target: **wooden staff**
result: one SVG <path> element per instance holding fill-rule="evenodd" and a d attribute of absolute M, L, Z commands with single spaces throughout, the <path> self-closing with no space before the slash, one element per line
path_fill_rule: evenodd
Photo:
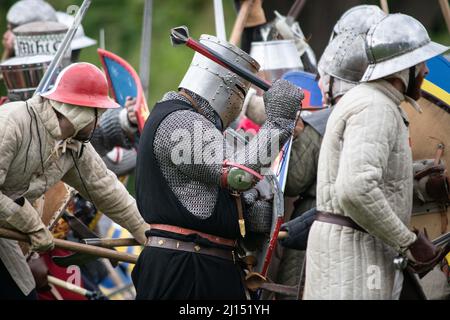
<path fill-rule="evenodd" d="M 138 256 L 126 253 L 117 252 L 106 248 L 97 247 L 65 240 L 58 239 L 54 239 L 55 247 L 72 251 L 110 259 L 136 264 Z M 31 243 L 27 235 L 14 231 L 8 229 L 0 228 L 0 237 L 9 239 Z"/>
<path fill-rule="evenodd" d="M 389 9 L 387 0 L 380 0 L 380 4 L 383 11 L 387 14 L 389 14 Z"/>
<path fill-rule="evenodd" d="M 450 10 L 448 0 L 439 0 L 439 3 L 445 20 L 447 27 L 449 34 L 450 32 Z"/>
<path fill-rule="evenodd" d="M 240 8 L 239 13 L 236 19 L 230 38 L 230 43 L 237 46 L 239 44 L 241 37 L 243 31 L 248 17 L 255 0 L 247 0 L 242 3 L 242 4 Z"/>
<path fill-rule="evenodd" d="M 81 295 L 85 297 L 89 297 L 95 295 L 90 291 L 81 287 L 75 285 L 52 276 L 48 275 L 47 278 L 49 283 L 54 285 L 72 292 Z"/>
<path fill-rule="evenodd" d="M 8 50 L 4 50 L 2 54 L 0 62 L 1 61 L 3 61 L 9 58 L 9 54 Z"/>
<path fill-rule="evenodd" d="M 133 238 L 94 238 L 90 239 L 83 239 L 82 241 L 86 244 L 88 245 L 101 247 L 106 248 L 124 247 L 133 246 L 140 246 L 140 244 Z"/>

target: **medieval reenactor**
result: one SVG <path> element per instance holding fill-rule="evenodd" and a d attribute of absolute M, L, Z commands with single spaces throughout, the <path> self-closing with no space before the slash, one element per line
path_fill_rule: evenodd
<path fill-rule="evenodd" d="M 262 162 L 260 156 L 264 153 L 268 155 L 268 163 L 275 158 L 281 147 L 291 135 L 302 97 L 302 91 L 285 80 L 277 81 L 265 95 L 265 105 L 268 119 L 256 137 L 244 148 L 237 152 L 227 143 L 222 133 L 239 114 L 250 83 L 213 62 L 196 53 L 190 67 L 180 85 L 178 92 L 169 92 L 155 105 L 142 134 L 138 151 L 136 193 L 139 210 L 147 223 L 151 224 L 146 245 L 132 274 L 138 299 L 246 299 L 242 275 L 242 270 L 238 264 L 235 249 L 236 240 L 248 230 L 257 230 L 263 225 L 270 225 L 272 208 L 269 204 L 269 215 L 263 212 L 255 213 L 245 205 L 229 184 L 233 170 L 258 171 L 271 164 Z M 259 68 L 259 64 L 242 50 L 213 36 L 201 35 L 200 42 L 255 74 Z M 280 141 L 278 147 L 271 144 L 276 140 Z"/>
<path fill-rule="evenodd" d="M 394 259 L 398 254 L 407 255 L 417 273 L 433 267 L 441 257 L 440 251 L 419 231 L 410 231 L 407 226 L 410 218 L 412 205 L 412 161 L 408 130 L 408 121 L 399 105 L 405 100 L 413 104 L 420 96 L 420 85 L 428 71 L 424 61 L 445 52 L 448 48 L 431 41 L 423 25 L 413 18 L 402 14 L 393 14 L 385 17 L 369 29 L 362 50 L 368 53 L 369 65 L 362 79 L 363 83 L 349 91 L 337 104 L 328 121 L 319 158 L 317 188 L 317 215 L 309 234 L 306 258 L 306 278 L 304 299 L 397 299 L 402 280 L 394 266 Z"/>
<path fill-rule="evenodd" d="M 364 35 L 372 25 L 382 19 L 386 15 L 378 6 L 370 5 L 362 5 L 351 8 L 343 14 L 334 27 L 330 41 L 319 61 L 318 67 L 319 77 L 319 86 L 321 90 L 323 99 L 323 105 L 329 108 L 311 113 L 302 118 L 305 125 L 304 129 L 293 143 L 285 192 L 286 197 L 299 197 L 294 204 L 294 210 L 291 221 L 316 206 L 316 185 L 318 161 L 322 139 L 324 134 L 328 119 L 334 107 L 343 95 L 358 84 L 368 64 L 368 60 L 359 47 L 364 44 Z M 277 283 L 292 285 L 296 285 L 300 282 L 301 267 L 304 260 L 305 246 L 301 251 L 285 249 L 283 255 L 278 276 Z M 291 236 L 280 242 L 288 247 L 293 245 L 289 242 L 298 242 L 298 235 L 293 231 L 299 227 L 288 223 L 281 228 L 288 231 Z M 307 220 L 311 215 L 303 217 Z"/>
<path fill-rule="evenodd" d="M 298 217 L 315 206 L 317 167 L 320 148 L 327 121 L 331 113 L 333 107 L 345 93 L 358 84 L 367 66 L 368 62 L 364 55 L 360 54 L 358 45 L 363 41 L 358 35 L 367 33 L 370 26 L 386 15 L 378 6 L 363 5 L 354 7 L 343 14 L 334 27 L 330 42 L 320 60 L 318 65 L 319 77 L 319 86 L 322 92 L 323 104 L 327 109 L 303 115 L 304 128 L 297 138 L 293 142 L 285 192 L 286 196 L 299 198 L 294 204 L 294 212 L 291 219 Z M 298 284 L 305 251 L 284 249 L 276 278 L 277 283 L 293 286 Z M 294 226 L 288 223 L 281 228 L 289 231 L 289 237 L 280 242 L 288 248 L 298 249 L 298 240 L 301 235 L 297 234 L 300 224 Z M 250 101 L 247 112 L 253 116 L 262 115 L 264 110 L 261 101 L 255 96 Z M 314 214 L 303 217 L 310 223 L 305 225 L 307 231 L 314 218 Z M 307 232 L 304 237 L 304 246 L 302 250 L 306 248 Z M 278 299 L 287 297 L 279 294 Z M 365 19 L 361 19 L 361 13 L 364 13 Z M 353 55 L 348 52 L 357 53 Z"/>
<path fill-rule="evenodd" d="M 89 142 L 99 117 L 107 109 L 120 107 L 108 97 L 108 85 L 104 74 L 96 67 L 87 63 L 77 63 L 69 66 L 60 73 L 52 90 L 27 100 L 6 104 L 0 110 L 2 144 L 1 193 L 0 201 L 1 211 L 0 224 L 4 227 L 15 229 L 29 235 L 31 242 L 31 250 L 39 252 L 46 251 L 53 247 L 53 238 L 50 232 L 42 222 L 38 213 L 31 204 L 57 182 L 61 180 L 77 189 L 84 198 L 88 199 L 115 221 L 130 231 L 140 243 L 144 243 L 147 226 L 139 214 L 134 200 L 112 172 L 110 172 Z M 24 255 L 15 241 L 0 239 L 1 275 L 1 297 L 33 298 L 35 284 Z"/>
<path fill-rule="evenodd" d="M 3 55 L 1 60 L 4 60 L 13 56 L 14 56 L 14 35 L 12 32 L 13 29 L 21 25 L 33 22 L 44 21 L 50 21 L 57 22 L 56 12 L 50 4 L 42 0 L 19 0 L 9 10 L 6 17 L 7 23 L 7 29 L 3 36 L 2 42 L 4 50 Z"/>

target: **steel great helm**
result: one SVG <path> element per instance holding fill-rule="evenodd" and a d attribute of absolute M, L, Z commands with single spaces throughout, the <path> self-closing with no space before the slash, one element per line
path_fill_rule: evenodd
<path fill-rule="evenodd" d="M 228 127 L 231 122 L 239 115 L 242 108 L 245 97 L 250 86 L 250 82 L 214 62 L 198 53 L 195 53 L 191 64 L 179 86 L 180 89 L 184 88 L 197 94 L 209 102 L 209 103 L 221 118 L 224 127 Z M 239 48 L 215 37 L 210 35 L 202 35 L 199 42 L 212 49 L 231 61 L 255 74 L 257 73 L 260 67 L 256 60 Z"/>
<path fill-rule="evenodd" d="M 424 26 L 417 20 L 407 15 L 401 14 L 390 14 L 371 27 L 366 36 L 366 52 L 369 60 L 369 64 L 361 81 L 365 82 L 380 79 L 395 73 L 415 66 L 448 50 L 448 47 L 441 45 L 430 40 L 429 36 Z"/>

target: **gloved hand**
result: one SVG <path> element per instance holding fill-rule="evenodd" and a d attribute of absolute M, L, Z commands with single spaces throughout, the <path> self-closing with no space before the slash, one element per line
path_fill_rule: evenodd
<path fill-rule="evenodd" d="M 44 252 L 53 249 L 54 245 L 52 235 L 42 221 L 38 213 L 25 198 L 21 198 L 15 201 L 20 205 L 22 205 L 17 212 L 6 220 L 9 226 L 28 235 L 31 242 L 31 251 Z"/>
<path fill-rule="evenodd" d="M 43 228 L 35 232 L 31 233 L 28 234 L 29 238 L 30 238 L 31 244 L 30 250 L 34 252 L 38 252 L 41 253 L 52 250 L 54 247 L 54 240 L 53 236 L 49 230 L 44 226 Z"/>
<path fill-rule="evenodd" d="M 288 237 L 279 241 L 281 245 L 287 248 L 298 250 L 306 250 L 309 233 L 311 227 L 316 218 L 317 208 L 312 208 L 299 216 L 285 223 L 281 226 L 280 231 L 288 231 Z"/>
<path fill-rule="evenodd" d="M 131 232 L 131 233 L 136 240 L 142 245 L 145 245 L 147 238 L 145 234 L 146 231 L 150 230 L 150 225 L 144 222 L 144 223 L 140 225 L 137 229 Z"/>
<path fill-rule="evenodd" d="M 264 95 L 264 102 L 268 120 L 273 121 L 279 119 L 295 120 L 297 113 L 301 107 L 301 102 L 304 97 L 303 91 L 299 88 L 286 80 L 277 80 L 272 86 Z"/>
<path fill-rule="evenodd" d="M 442 253 L 442 249 L 435 246 L 429 239 L 427 234 L 425 230 L 421 231 L 414 229 L 413 232 L 417 235 L 417 239 L 414 243 L 410 245 L 407 252 L 406 252 L 410 267 L 418 274 L 422 274 L 426 273 L 435 267 L 443 258 Z"/>

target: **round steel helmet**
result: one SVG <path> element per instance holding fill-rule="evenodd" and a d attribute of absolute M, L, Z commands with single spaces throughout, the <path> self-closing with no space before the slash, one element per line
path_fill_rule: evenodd
<path fill-rule="evenodd" d="M 376 24 L 371 27 L 366 37 L 366 51 L 369 61 L 369 65 L 361 81 L 370 81 L 382 78 L 402 70 L 409 68 L 447 51 L 450 48 L 431 41 L 425 28 L 419 21 L 407 15 L 401 14 L 390 14 Z"/>
<path fill-rule="evenodd" d="M 250 86 L 250 82 L 240 77 L 234 73 L 196 52 L 191 64 L 178 88 L 183 88 L 191 91 L 206 99 L 220 117 L 223 123 L 224 127 L 228 127 L 231 122 L 234 121 L 241 111 L 245 97 Z M 239 48 L 227 42 L 210 35 L 202 35 L 199 42 L 219 53 L 229 60 L 233 61 L 241 67 L 246 69 L 255 74 L 257 73 L 260 67 L 256 60 Z"/>
<path fill-rule="evenodd" d="M 329 43 L 319 61 L 318 67 L 320 75 L 327 74 L 342 80 L 356 84 L 360 81 L 369 63 L 365 50 L 365 36 L 362 34 L 357 34 L 348 30 L 338 35 Z"/>
<path fill-rule="evenodd" d="M 387 15 L 379 7 L 375 5 L 359 5 L 352 8 L 348 10 L 343 14 L 335 25 L 331 36 L 330 41 L 336 36 L 341 33 L 347 31 L 351 30 L 357 34 L 366 33 L 372 25 L 378 22 Z"/>
<path fill-rule="evenodd" d="M 41 95 L 46 98 L 59 102 L 79 106 L 106 109 L 120 108 L 120 105 L 113 101 L 108 95 L 109 89 L 107 80 L 103 72 L 93 64 L 83 62 L 71 64 L 67 67 L 59 74 L 54 86 L 51 90 Z"/>
<path fill-rule="evenodd" d="M 77 50 L 92 46 L 98 43 L 97 42 L 97 41 L 93 39 L 88 37 L 85 35 L 83 26 L 80 24 L 72 41 L 71 45 L 71 49 L 73 50 Z M 57 18 L 60 23 L 62 23 L 68 27 L 70 27 L 74 21 L 74 17 L 66 13 L 62 12 L 56 12 Z"/>
<path fill-rule="evenodd" d="M 22 0 L 15 3 L 9 10 L 7 14 L 7 21 L 14 26 L 19 26 L 28 23 L 38 21 L 57 21 L 56 12 L 52 6 L 46 2 L 42 0 Z"/>

